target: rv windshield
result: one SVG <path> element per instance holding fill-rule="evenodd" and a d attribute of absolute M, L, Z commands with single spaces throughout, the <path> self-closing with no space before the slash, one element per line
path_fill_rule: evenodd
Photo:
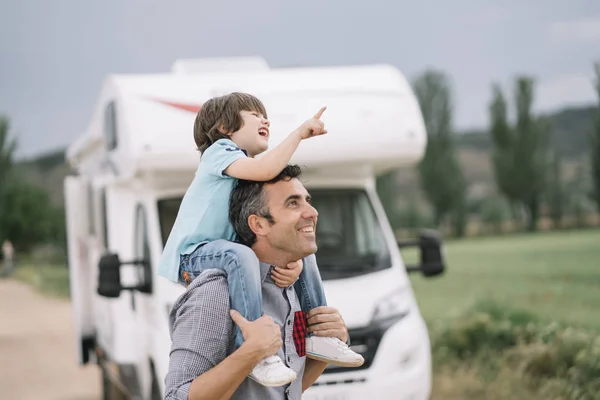
<path fill-rule="evenodd" d="M 319 213 L 316 236 L 318 248 L 316 256 L 321 274 L 324 280 L 345 278 L 369 273 L 391 267 L 391 258 L 379 223 L 366 192 L 362 189 L 310 189 L 313 204 Z M 182 198 L 160 199 L 158 206 L 163 244 L 165 243 L 174 222 Z"/>

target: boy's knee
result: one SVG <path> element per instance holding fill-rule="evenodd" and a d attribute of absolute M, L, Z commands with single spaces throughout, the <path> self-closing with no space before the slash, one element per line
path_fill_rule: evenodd
<path fill-rule="evenodd" d="M 257 257 L 253 250 L 249 247 L 241 244 L 235 244 L 228 249 L 227 249 L 226 253 L 236 258 L 238 262 L 243 263 L 250 262 L 257 263 L 259 262 Z"/>

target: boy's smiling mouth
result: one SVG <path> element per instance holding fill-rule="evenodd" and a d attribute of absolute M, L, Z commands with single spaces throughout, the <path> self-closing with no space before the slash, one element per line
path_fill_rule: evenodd
<path fill-rule="evenodd" d="M 265 137 L 267 139 L 269 138 L 270 134 L 269 129 L 267 128 L 260 128 L 258 132 L 260 136 Z"/>

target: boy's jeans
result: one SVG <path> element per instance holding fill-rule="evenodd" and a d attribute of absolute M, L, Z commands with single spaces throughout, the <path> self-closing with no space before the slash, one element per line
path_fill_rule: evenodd
<path fill-rule="evenodd" d="M 180 279 L 182 284 L 187 285 L 203 271 L 209 269 L 218 269 L 226 272 L 228 284 L 231 307 L 239 312 L 249 321 L 253 321 L 262 316 L 262 293 L 259 260 L 252 249 L 244 245 L 225 240 L 216 240 L 200 246 L 190 254 L 181 257 L 180 270 Z M 299 298 L 302 311 L 307 312 L 313 308 L 327 305 L 321 279 L 314 254 L 303 259 L 303 269 L 298 280 L 294 285 L 296 291 Z M 236 324 L 236 338 L 235 343 L 237 349 L 243 342 L 243 336 Z"/>

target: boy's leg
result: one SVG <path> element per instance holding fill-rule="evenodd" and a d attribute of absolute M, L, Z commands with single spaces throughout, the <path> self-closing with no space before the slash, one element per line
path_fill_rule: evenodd
<path fill-rule="evenodd" d="M 231 308 L 239 312 L 245 318 L 250 321 L 258 319 L 262 314 L 262 293 L 259 262 L 255 254 L 249 247 L 236 243 L 224 240 L 216 240 L 202 246 L 196 254 L 196 259 L 192 258 L 192 265 L 198 265 L 198 268 L 203 270 L 215 268 L 226 272 L 231 303 Z M 240 329 L 235 325 L 236 337 L 236 349 L 243 343 L 243 337 Z"/>
<path fill-rule="evenodd" d="M 254 321 L 262 316 L 262 289 L 260 277 L 260 268 L 259 261 L 253 250 L 246 246 L 224 240 L 218 240 L 204 245 L 199 254 L 197 262 L 201 264 L 203 269 L 217 268 L 223 270 L 227 273 L 227 277 L 231 302 L 231 307 L 241 313 L 247 320 Z M 284 385 L 296 379 L 297 375 L 294 370 L 286 366 L 278 356 L 271 356 L 262 360 L 254 367 L 249 376 L 252 379 L 265 386 L 279 386 Z M 236 347 L 240 347 L 244 340 L 240 329 L 234 323 L 236 338 Z"/>
<path fill-rule="evenodd" d="M 317 337 L 311 333 L 306 336 L 306 356 L 310 358 L 341 366 L 350 367 L 358 367 L 364 363 L 364 358 L 350 349 L 347 344 L 334 337 Z M 321 277 L 318 268 L 314 254 L 307 257 L 303 260 L 303 269 L 298 280 L 294 285 L 299 297 L 302 309 L 305 313 L 314 308 L 327 305 Z"/>
<path fill-rule="evenodd" d="M 302 311 L 308 313 L 309 309 L 327 305 L 326 299 L 320 274 L 318 268 L 315 255 L 313 254 L 303 259 L 303 269 L 298 280 L 294 285 L 294 286 L 299 298 Z"/>

